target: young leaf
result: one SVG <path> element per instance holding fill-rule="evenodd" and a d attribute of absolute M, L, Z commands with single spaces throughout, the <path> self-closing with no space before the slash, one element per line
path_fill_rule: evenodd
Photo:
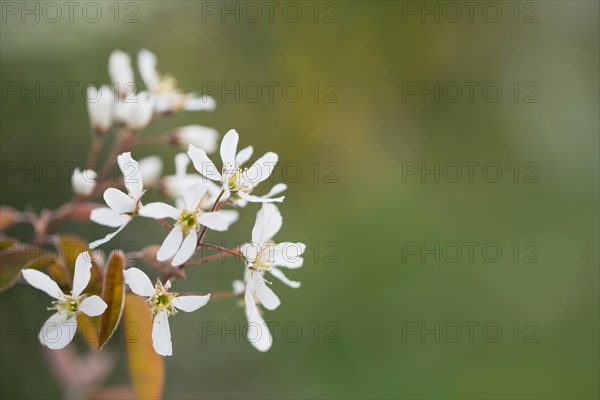
<path fill-rule="evenodd" d="M 89 246 L 87 242 L 78 236 L 69 234 L 60 236 L 58 245 L 60 253 L 62 257 L 55 263 L 49 266 L 49 272 L 53 279 L 62 286 L 70 286 L 76 260 L 80 253 L 87 251 Z M 86 289 L 86 294 L 94 295 L 100 295 L 102 291 L 102 287 L 103 275 L 102 271 L 97 264 L 98 258 L 93 256 L 91 258 L 92 266 L 90 283 Z M 66 272 L 70 276 L 65 276 Z"/>
<path fill-rule="evenodd" d="M 100 349 L 108 341 L 116 329 L 121 318 L 125 300 L 124 268 L 125 262 L 124 254 L 120 251 L 113 251 L 109 257 L 105 273 L 102 294 L 102 298 L 108 306 L 106 310 L 100 317 L 100 332 L 98 342 Z"/>
<path fill-rule="evenodd" d="M 164 362 L 162 357 L 156 353 L 153 347 L 152 336 L 152 318 L 150 308 L 141 297 L 128 293 L 126 297 L 124 316 L 125 339 L 131 378 L 139 399 L 157 399 L 161 398 L 164 381 Z"/>
<path fill-rule="evenodd" d="M 42 248 L 29 246 L 22 244 L 14 243 L 11 245 L 4 245 L 0 253 L 0 293 L 13 286 L 18 280 L 22 269 L 27 268 L 31 268 L 40 269 L 50 264 L 55 261 L 57 257 L 56 253 L 47 250 Z"/>

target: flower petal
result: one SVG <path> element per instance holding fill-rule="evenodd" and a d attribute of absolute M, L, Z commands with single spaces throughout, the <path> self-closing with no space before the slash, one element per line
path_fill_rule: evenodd
<path fill-rule="evenodd" d="M 269 310 L 273 310 L 277 308 L 281 304 L 280 300 L 276 294 L 270 289 L 264 281 L 257 277 L 254 278 L 253 288 L 262 305 Z M 254 274 L 258 274 L 255 271 Z"/>
<path fill-rule="evenodd" d="M 76 314 L 70 316 L 66 313 L 56 313 L 46 320 L 46 321 L 42 327 L 38 337 L 42 345 L 46 346 L 51 349 L 61 349 L 67 346 L 72 340 L 75 334 L 77 325 Z"/>
<path fill-rule="evenodd" d="M 104 207 L 92 209 L 90 216 L 90 220 L 98 224 L 115 228 L 119 227 L 127 223 L 131 218 L 129 215 L 116 213 L 112 208 Z"/>
<path fill-rule="evenodd" d="M 199 296 L 200 295 L 182 296 L 177 296 L 172 300 L 172 304 L 177 308 L 183 311 L 188 312 L 192 312 L 202 307 L 207 304 L 210 298 L 210 293 L 209 295 Z"/>
<path fill-rule="evenodd" d="M 91 317 L 97 316 L 103 314 L 107 307 L 107 305 L 98 295 L 94 295 L 84 299 L 79 306 L 79 310 L 85 314 Z"/>
<path fill-rule="evenodd" d="M 293 281 L 286 277 L 284 273 L 280 270 L 275 267 L 271 266 L 269 270 L 270 273 L 281 281 L 285 284 L 293 288 L 298 288 L 301 286 L 301 282 L 295 281 Z"/>
<path fill-rule="evenodd" d="M 182 243 L 183 239 L 183 232 L 180 225 L 176 225 L 166 237 L 157 253 L 157 260 L 163 262 L 174 256 L 180 247 Z"/>
<path fill-rule="evenodd" d="M 118 163 L 123 175 L 124 184 L 127 189 L 134 199 L 138 199 L 142 196 L 143 190 L 143 185 L 140 166 L 138 162 L 133 159 L 130 152 L 125 152 L 117 157 Z"/>
<path fill-rule="evenodd" d="M 271 175 L 278 160 L 278 155 L 273 152 L 268 152 L 256 161 L 248 170 L 244 172 L 244 178 L 250 182 L 255 186 L 259 183 L 267 179 Z"/>
<path fill-rule="evenodd" d="M 184 200 L 186 204 L 187 210 L 194 210 L 198 208 L 202 198 L 205 194 L 207 190 L 207 186 L 201 182 L 198 182 L 192 186 L 184 195 Z"/>
<path fill-rule="evenodd" d="M 90 254 L 86 251 L 79 254 L 76 260 L 74 271 L 73 282 L 73 287 L 72 292 L 73 296 L 79 296 L 88 285 L 91 277 L 91 267 L 92 267 Z"/>
<path fill-rule="evenodd" d="M 227 132 L 223 138 L 221 144 L 220 149 L 220 153 L 223 164 L 223 169 L 237 169 L 237 166 L 235 165 L 235 161 L 239 137 L 238 133 L 233 129 Z"/>
<path fill-rule="evenodd" d="M 250 145 L 239 151 L 235 159 L 236 163 L 240 166 L 246 163 L 251 157 L 253 153 L 253 147 Z"/>
<path fill-rule="evenodd" d="M 133 212 L 135 209 L 136 203 L 131 197 L 119 190 L 115 188 L 108 188 L 104 193 L 103 197 L 108 206 L 116 212 L 119 213 L 124 214 Z"/>
<path fill-rule="evenodd" d="M 260 197 L 248 194 L 241 191 L 239 191 L 238 194 L 241 198 L 247 201 L 252 202 L 268 203 L 277 202 L 282 202 L 286 196 L 282 196 L 277 198 L 269 198 L 265 196 Z"/>
<path fill-rule="evenodd" d="M 145 85 L 148 90 L 153 91 L 157 88 L 160 82 L 160 78 L 157 72 L 157 59 L 154 53 L 146 49 L 139 50 L 137 61 L 140 74 Z"/>
<path fill-rule="evenodd" d="M 279 183 L 275 185 L 274 185 L 270 191 L 266 194 L 260 197 L 267 198 L 271 198 L 276 195 L 283 192 L 283 191 L 287 190 L 288 186 L 284 183 Z"/>
<path fill-rule="evenodd" d="M 256 349 L 262 352 L 268 351 L 272 345 L 273 340 L 269 329 L 259 312 L 251 312 L 247 306 L 246 309 L 246 315 L 248 322 L 247 339 Z"/>
<path fill-rule="evenodd" d="M 260 246 L 261 246 L 266 242 L 272 239 L 275 234 L 279 231 L 282 225 L 282 217 L 279 211 L 275 205 L 264 202 L 262 208 L 258 211 L 256 220 L 252 232 L 252 242 Z"/>
<path fill-rule="evenodd" d="M 283 242 L 274 246 L 271 258 L 272 258 L 271 263 L 276 266 L 280 266 L 290 268 L 300 268 L 303 264 L 303 260 L 302 255 L 306 248 L 305 244 L 297 242 Z"/>
<path fill-rule="evenodd" d="M 57 299 L 62 297 L 63 293 L 58 284 L 47 275 L 37 270 L 31 269 L 23 269 L 22 274 L 25 280 L 32 286 L 39 290 L 43 291 L 53 298 Z"/>
<path fill-rule="evenodd" d="M 233 210 L 220 210 L 218 212 L 221 217 L 226 220 L 226 221 L 229 226 L 234 223 L 239 219 L 239 214 L 237 211 Z"/>
<path fill-rule="evenodd" d="M 207 95 L 199 96 L 191 92 L 184 105 L 184 110 L 189 111 L 213 111 L 216 107 L 216 101 L 212 97 Z"/>
<path fill-rule="evenodd" d="M 160 311 L 154 316 L 152 333 L 153 345 L 154 348 L 157 353 L 163 356 L 172 356 L 172 347 L 171 336 L 167 313 L 164 311 Z"/>
<path fill-rule="evenodd" d="M 173 266 L 178 266 L 186 262 L 191 258 L 194 253 L 196 249 L 197 239 L 197 234 L 195 230 L 191 230 L 187 235 L 183 241 L 180 248 L 170 264 Z"/>
<path fill-rule="evenodd" d="M 176 219 L 179 217 L 180 211 L 174 207 L 168 204 L 160 202 L 154 202 L 145 205 L 140 208 L 139 213 L 140 216 L 152 218 L 157 219 L 169 218 Z"/>
<path fill-rule="evenodd" d="M 221 181 L 221 176 L 213 162 L 209 159 L 204 150 L 197 148 L 192 145 L 190 145 L 187 153 L 192 161 L 195 169 L 206 178 L 217 181 Z"/>
<path fill-rule="evenodd" d="M 121 226 L 115 231 L 111 233 L 110 233 L 103 238 L 90 243 L 89 247 L 90 251 L 105 243 L 109 241 L 124 229 L 131 218 L 132 217 L 126 216 L 130 218 L 129 219 L 126 223 Z"/>
<path fill-rule="evenodd" d="M 151 282 L 150 278 L 141 270 L 132 266 L 124 271 L 125 282 L 129 286 L 133 293 L 143 297 L 150 297 L 155 293 L 155 289 Z"/>
<path fill-rule="evenodd" d="M 220 211 L 212 212 L 202 214 L 198 217 L 198 221 L 203 225 L 207 227 L 212 230 L 219 231 L 224 231 L 228 229 L 230 219 L 222 215 Z"/>

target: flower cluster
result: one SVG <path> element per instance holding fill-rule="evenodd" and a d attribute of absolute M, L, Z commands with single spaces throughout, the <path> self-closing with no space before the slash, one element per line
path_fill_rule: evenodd
<path fill-rule="evenodd" d="M 278 182 L 260 196 L 254 191 L 271 176 L 278 159 L 277 153 L 268 152 L 249 164 L 254 152 L 252 145 L 238 151 L 239 134 L 234 130 L 227 131 L 219 145 L 220 161 L 218 166 L 206 155 L 217 150 L 217 130 L 196 125 L 178 128 L 165 134 L 140 139 L 141 131 L 163 115 L 186 111 L 214 110 L 215 102 L 210 97 L 180 91 L 173 76 L 158 73 L 156 56 L 147 50 L 142 50 L 138 56 L 139 73 L 146 87 L 146 91 L 136 92 L 130 56 L 120 51 L 113 52 L 109 60 L 109 72 L 113 84 L 89 89 L 88 109 L 95 140 L 87 164 L 95 160 L 104 137 L 114 130 L 113 152 L 99 171 L 87 168 L 76 169 L 71 180 L 77 205 L 101 195 L 107 206 L 93 206 L 88 218 L 93 222 L 114 229 L 105 236 L 90 243 L 89 250 L 81 253 L 77 259 L 70 294 L 65 294 L 49 276 L 35 269 L 24 269 L 22 274 L 25 281 L 55 298 L 52 309 L 57 312 L 44 324 L 39 337 L 42 344 L 54 349 L 66 346 L 73 339 L 78 313 L 96 317 L 106 310 L 108 303 L 98 296 L 82 294 L 90 279 L 92 251 L 109 242 L 138 217 L 153 219 L 169 231 L 147 264 L 159 273 L 155 285 L 142 269 L 131 266 L 123 270 L 123 280 L 133 294 L 144 297 L 152 317 L 152 338 L 155 351 L 164 356 L 173 355 L 169 319 L 179 311 L 192 312 L 208 304 L 211 294 L 180 294 L 171 291 L 172 280 L 185 277 L 183 270 L 208 260 L 192 258 L 202 248 L 212 248 L 222 254 L 234 255 L 244 262 L 243 280 L 234 281 L 229 297 L 238 297 L 243 300 L 248 324 L 248 339 L 258 351 L 266 351 L 271 347 L 272 339 L 261 310 L 275 310 L 280 304 L 280 300 L 270 287 L 267 273 L 294 289 L 301 284 L 287 278 L 281 268 L 295 269 L 302 266 L 305 244 L 293 242 L 276 243 L 273 239 L 282 226 L 282 216 L 275 204 L 283 202 L 286 185 Z M 260 203 L 249 242 L 234 250 L 205 241 L 209 231 L 227 231 L 240 217 L 240 211 L 250 203 Z M 146 142 L 187 146 L 187 151 L 175 156 L 175 174 L 161 177 L 162 165 L 160 158 L 153 156 L 136 161 L 132 154 L 136 147 Z M 146 191 L 153 189 L 165 196 L 165 201 L 144 203 Z M 101 174 L 118 167 L 123 178 L 117 182 L 108 182 Z M 187 173 L 190 162 L 196 171 Z"/>

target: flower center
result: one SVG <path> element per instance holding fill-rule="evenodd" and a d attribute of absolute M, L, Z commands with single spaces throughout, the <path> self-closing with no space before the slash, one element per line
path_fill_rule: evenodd
<path fill-rule="evenodd" d="M 169 293 L 163 286 L 160 282 L 157 282 L 155 294 L 148 300 L 148 302 L 152 308 L 153 316 L 164 310 L 169 316 L 176 314 L 177 311 L 173 305 L 172 300 L 176 297 L 176 293 Z"/>
<path fill-rule="evenodd" d="M 270 270 L 273 259 L 274 243 L 268 242 L 263 245 L 259 250 L 255 258 L 252 262 L 252 266 L 249 268 L 259 272 Z"/>
<path fill-rule="evenodd" d="M 199 210 L 190 211 L 188 210 L 183 210 L 180 215 L 178 222 L 181 225 L 182 229 L 186 232 L 196 229 L 199 225 L 198 218 Z"/>
<path fill-rule="evenodd" d="M 59 313 L 66 313 L 71 316 L 77 313 L 79 308 L 80 301 L 86 296 L 78 296 L 80 297 L 64 295 L 63 297 L 59 299 L 52 302 L 52 307 L 49 307 L 48 310 L 55 310 Z"/>
<path fill-rule="evenodd" d="M 242 191 L 249 194 L 252 190 L 252 184 L 246 178 L 246 176 L 248 169 L 234 168 L 232 165 L 228 164 L 224 166 L 223 171 L 224 182 L 227 183 L 230 192 L 235 194 L 237 191 Z"/>

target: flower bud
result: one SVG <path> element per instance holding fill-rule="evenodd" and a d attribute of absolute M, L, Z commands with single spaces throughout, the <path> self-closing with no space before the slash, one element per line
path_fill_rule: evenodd
<path fill-rule="evenodd" d="M 218 133 L 215 129 L 198 125 L 189 125 L 176 129 L 172 134 L 172 139 L 175 144 L 186 148 L 191 144 L 203 150 L 207 153 L 213 153 L 217 148 L 217 139 Z"/>
<path fill-rule="evenodd" d="M 85 170 L 81 171 L 79 168 L 75 168 L 71 179 L 73 191 L 78 195 L 86 196 L 91 194 L 96 184 L 95 179 L 96 181 L 97 174 L 94 170 Z"/>
<path fill-rule="evenodd" d="M 87 92 L 87 106 L 92 128 L 98 133 L 106 133 L 110 128 L 112 124 L 113 91 L 108 86 L 104 85 L 99 89 L 92 86 L 88 87 Z"/>
<path fill-rule="evenodd" d="M 160 178 L 162 171 L 163 166 L 162 161 L 159 156 L 150 156 L 142 159 L 138 161 L 142 178 L 145 185 L 150 186 L 155 186 L 158 182 Z"/>
<path fill-rule="evenodd" d="M 121 99 L 116 105 L 115 116 L 118 121 L 124 124 L 131 129 L 136 130 L 143 130 L 150 122 L 154 114 L 154 99 L 150 93 L 146 92 L 141 92 L 135 95 L 132 95 L 125 99 Z"/>
<path fill-rule="evenodd" d="M 119 50 L 114 50 L 109 57 L 109 74 L 113 83 L 118 90 L 120 96 L 124 97 L 134 92 L 135 86 L 134 73 L 131 64 L 130 56 L 126 53 Z"/>

